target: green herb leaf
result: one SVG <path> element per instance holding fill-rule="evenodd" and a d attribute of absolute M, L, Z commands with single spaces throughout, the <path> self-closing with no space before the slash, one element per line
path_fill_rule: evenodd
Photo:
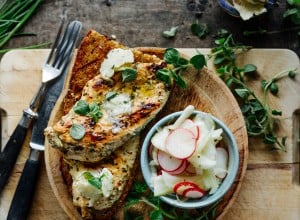
<path fill-rule="evenodd" d="M 96 103 L 91 103 L 89 106 L 90 111 L 87 115 L 91 117 L 92 117 L 92 118 L 94 122 L 98 122 L 98 121 L 102 116 L 103 115 L 100 109 L 100 106 Z"/>
<path fill-rule="evenodd" d="M 105 97 L 106 100 L 109 101 L 118 95 L 118 93 L 114 91 L 111 91 L 107 93 Z"/>
<path fill-rule="evenodd" d="M 84 172 L 83 175 L 84 177 L 90 184 L 98 189 L 101 189 L 102 188 L 102 184 L 101 179 L 103 176 L 103 175 L 98 178 L 94 176 L 89 172 Z"/>
<path fill-rule="evenodd" d="M 295 71 L 294 71 L 289 71 L 288 74 L 289 77 L 293 79 L 294 77 L 295 79 L 296 73 Z"/>
<path fill-rule="evenodd" d="M 277 137 L 275 135 L 271 134 L 266 134 L 263 139 L 264 143 L 267 144 L 272 145 L 276 143 L 277 141 Z"/>
<path fill-rule="evenodd" d="M 149 216 L 151 220 L 163 220 L 163 216 L 161 211 L 159 210 L 155 210 L 151 212 L 150 211 L 150 216 Z"/>
<path fill-rule="evenodd" d="M 125 68 L 122 72 L 122 78 L 123 82 L 127 82 L 134 81 L 136 79 L 137 75 L 137 70 L 132 68 Z"/>
<path fill-rule="evenodd" d="M 179 54 L 178 50 L 177 50 L 173 48 L 167 48 L 164 53 L 164 61 L 169 64 L 177 64 L 180 57 Z"/>
<path fill-rule="evenodd" d="M 270 92 L 274 95 L 278 94 L 279 90 L 279 88 L 276 82 L 272 82 L 270 85 Z"/>
<path fill-rule="evenodd" d="M 160 80 L 164 82 L 167 86 L 170 86 L 171 84 L 170 72 L 169 70 L 164 68 L 165 69 L 159 69 L 156 73 L 156 77 Z"/>
<path fill-rule="evenodd" d="M 177 26 L 175 27 L 171 27 L 171 29 L 166 31 L 163 31 L 163 37 L 167 38 L 171 38 L 175 37 L 178 27 Z"/>
<path fill-rule="evenodd" d="M 74 112 L 80 115 L 86 115 L 89 111 L 89 107 L 88 103 L 84 100 L 79 100 L 73 108 Z"/>
<path fill-rule="evenodd" d="M 279 111 L 274 109 L 273 111 L 272 109 L 272 115 L 277 116 L 281 116 L 282 115 L 282 111 Z"/>
<path fill-rule="evenodd" d="M 249 95 L 249 91 L 247 89 L 241 88 L 243 89 L 235 89 L 236 94 L 240 97 L 245 100 L 247 99 Z"/>
<path fill-rule="evenodd" d="M 187 86 L 185 82 L 180 75 L 175 73 L 171 70 L 170 69 L 170 73 L 174 80 L 176 84 L 180 86 L 182 88 L 186 88 Z"/>
<path fill-rule="evenodd" d="M 209 35 L 209 30 L 207 24 L 203 24 L 193 23 L 191 26 L 191 31 L 192 33 L 200 38 L 202 38 L 206 36 L 208 33 Z"/>
<path fill-rule="evenodd" d="M 86 131 L 85 130 L 84 126 L 83 126 L 79 124 L 72 124 L 71 128 L 70 129 L 70 134 L 73 139 L 77 140 L 81 140 L 84 136 Z"/>
<path fill-rule="evenodd" d="M 202 68 L 206 65 L 206 60 L 204 55 L 200 54 L 194 56 L 190 59 L 190 63 L 194 66 L 194 68 L 198 70 Z"/>
<path fill-rule="evenodd" d="M 243 68 L 243 72 L 245 73 L 249 73 L 253 72 L 257 70 L 257 67 L 253 64 L 246 64 Z"/>

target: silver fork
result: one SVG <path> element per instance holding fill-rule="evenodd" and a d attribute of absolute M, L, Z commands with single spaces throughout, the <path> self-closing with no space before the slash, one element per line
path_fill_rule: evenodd
<path fill-rule="evenodd" d="M 37 118 L 38 112 L 39 107 L 42 101 L 48 86 L 55 79 L 63 73 L 67 67 L 70 61 L 72 53 L 76 43 L 79 33 L 81 29 L 82 25 L 79 21 L 74 21 L 69 24 L 62 38 L 61 35 L 65 21 L 65 17 L 63 17 L 59 30 L 54 43 L 52 47 L 51 51 L 42 69 L 42 82 L 37 92 L 31 101 L 27 109 L 23 110 L 23 114 L 21 119 L 10 138 L 5 146 L 4 150 L 0 154 L 0 193 L 1 193 L 13 168 L 22 145 L 26 136 L 27 131 L 33 120 L 33 119 Z"/>

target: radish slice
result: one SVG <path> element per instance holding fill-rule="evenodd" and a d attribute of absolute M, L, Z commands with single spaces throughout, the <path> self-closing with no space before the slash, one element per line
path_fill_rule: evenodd
<path fill-rule="evenodd" d="M 199 186 L 193 182 L 189 181 L 182 181 L 184 182 L 180 182 L 174 185 L 173 190 L 176 194 L 181 195 L 183 195 L 183 192 L 188 189 L 191 188 L 196 189 L 194 188 L 199 188 L 197 189 L 201 190 Z"/>
<path fill-rule="evenodd" d="M 188 165 L 188 161 L 186 160 L 182 160 L 183 162 L 181 166 L 177 169 L 173 171 L 165 171 L 172 175 L 177 175 L 183 173 L 186 169 Z"/>
<path fill-rule="evenodd" d="M 169 153 L 176 158 L 181 159 L 186 159 L 190 157 L 194 152 L 196 148 L 196 140 L 193 133 L 190 130 L 182 128 L 178 128 L 174 130 L 168 135 L 168 136 L 166 140 L 166 148 Z"/>
<path fill-rule="evenodd" d="M 198 187 L 194 187 L 196 188 L 187 188 L 187 189 L 183 191 L 182 195 L 188 198 L 200 198 L 204 196 L 205 192 L 205 191 Z"/>
<path fill-rule="evenodd" d="M 226 176 L 227 172 L 228 154 L 227 150 L 221 147 L 217 147 L 219 148 L 216 148 L 216 165 L 214 169 L 214 172 L 216 176 L 222 179 Z"/>
<path fill-rule="evenodd" d="M 194 135 L 196 139 L 198 139 L 200 134 L 200 131 L 199 126 L 197 126 L 191 119 L 187 119 L 181 124 L 180 128 L 185 128 L 191 131 Z"/>
<path fill-rule="evenodd" d="M 178 159 L 160 150 L 158 150 L 157 155 L 157 159 L 159 164 L 162 169 L 168 172 L 175 171 L 183 166 L 185 161 L 180 159 Z"/>

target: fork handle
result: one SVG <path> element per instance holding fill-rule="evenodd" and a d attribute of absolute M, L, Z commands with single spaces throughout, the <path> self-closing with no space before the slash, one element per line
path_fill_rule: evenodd
<path fill-rule="evenodd" d="M 10 137 L 4 149 L 0 154 L 0 193 L 1 193 L 8 179 L 17 159 L 19 153 L 22 145 L 26 136 L 27 130 L 28 128 L 23 126 L 23 125 L 18 124 L 13 133 Z"/>
<path fill-rule="evenodd" d="M 16 190 L 13 198 L 7 218 L 7 220 L 26 220 L 30 209 L 36 188 L 36 185 L 38 178 L 40 163 L 40 159 L 35 159 L 29 158 L 26 162 Z"/>

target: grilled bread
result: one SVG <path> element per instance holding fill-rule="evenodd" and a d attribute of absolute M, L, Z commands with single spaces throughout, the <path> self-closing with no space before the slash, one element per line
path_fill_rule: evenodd
<path fill-rule="evenodd" d="M 115 215 L 117 209 L 120 209 L 133 180 L 134 172 L 138 163 L 138 157 L 137 157 L 139 146 L 139 137 L 135 136 L 128 141 L 121 147 L 115 151 L 107 158 L 98 163 L 90 164 L 85 164 L 81 162 L 73 160 L 63 159 L 62 162 L 61 168 L 64 178 L 73 197 L 73 202 L 76 207 L 78 207 L 81 214 L 84 219 L 111 219 L 111 216 Z M 96 180 L 93 178 L 97 178 L 101 183 L 97 189 L 97 182 L 94 184 L 89 182 Z"/>
<path fill-rule="evenodd" d="M 163 82 L 156 78 L 156 71 L 163 68 L 167 65 L 160 57 L 161 54 L 147 53 L 137 49 L 129 49 L 118 43 L 94 31 L 90 31 L 83 41 L 78 51 L 70 80 L 69 88 L 65 100 L 64 110 L 65 114 L 56 124 L 46 129 L 45 134 L 51 146 L 57 148 L 63 152 L 65 158 L 88 162 L 97 162 L 108 156 L 132 137 L 138 134 L 155 116 L 162 109 L 168 98 L 169 94 L 169 90 Z M 98 104 L 101 111 L 101 116 L 96 121 L 90 114 L 86 115 L 79 114 L 74 109 L 80 102 L 89 105 Z M 80 125 L 81 130 L 84 129 L 84 136 L 75 138 L 72 134 L 73 125 Z M 124 69 L 134 70 L 136 74 L 135 78 L 130 80 L 124 80 L 123 73 Z"/>

